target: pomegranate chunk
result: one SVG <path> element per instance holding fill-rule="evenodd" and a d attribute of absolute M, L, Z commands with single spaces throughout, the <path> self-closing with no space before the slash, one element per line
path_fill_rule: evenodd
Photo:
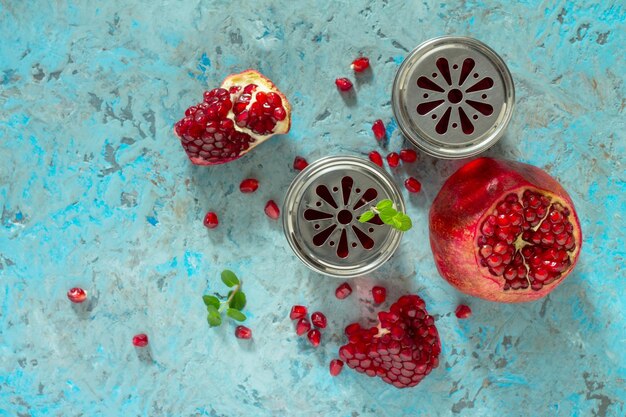
<path fill-rule="evenodd" d="M 308 332 L 311 328 L 311 324 L 307 318 L 300 318 L 297 323 L 296 326 L 296 333 L 299 337 L 300 336 Z"/>
<path fill-rule="evenodd" d="M 369 59 L 366 57 L 359 57 L 352 62 L 351 67 L 355 72 L 359 73 L 365 71 L 370 66 Z"/>
<path fill-rule="evenodd" d="M 382 304 L 386 299 L 386 288 L 379 286 L 374 286 L 372 289 L 372 293 L 373 299 L 376 304 Z"/>
<path fill-rule="evenodd" d="M 388 154 L 386 158 L 387 160 L 388 165 L 392 168 L 394 168 L 398 167 L 400 161 L 400 157 L 397 152 L 393 152 Z"/>
<path fill-rule="evenodd" d="M 330 373 L 332 376 L 336 376 L 340 374 L 343 368 L 344 363 L 342 360 L 338 359 L 332 359 L 329 366 Z"/>
<path fill-rule="evenodd" d="M 334 81 L 337 87 L 340 91 L 345 91 L 343 92 L 350 90 L 353 86 L 352 82 L 349 79 L 345 78 L 338 78 Z"/>
<path fill-rule="evenodd" d="M 145 334 L 138 334 L 133 337 L 132 342 L 135 347 L 144 347 L 148 345 L 148 336 Z"/>
<path fill-rule="evenodd" d="M 210 229 L 213 229 L 217 227 L 219 223 L 218 218 L 216 213 L 212 212 L 207 212 L 204 218 L 204 226 Z"/>
<path fill-rule="evenodd" d="M 87 294 L 83 289 L 78 287 L 73 287 L 75 288 L 72 288 L 67 292 L 67 296 L 70 301 L 74 303 L 80 303 L 84 302 L 87 298 Z"/>
<path fill-rule="evenodd" d="M 326 328 L 327 324 L 327 319 L 325 315 L 323 313 L 319 312 L 314 312 L 311 316 L 311 320 L 314 326 L 318 328 Z"/>
<path fill-rule="evenodd" d="M 415 162 L 417 159 L 417 152 L 411 149 L 404 149 L 400 151 L 400 158 L 403 162 L 410 163 Z"/>
<path fill-rule="evenodd" d="M 280 216 L 280 210 L 278 206 L 273 200 L 269 200 L 266 205 L 265 207 L 265 211 L 266 215 L 272 219 L 278 219 Z"/>
<path fill-rule="evenodd" d="M 308 166 L 308 163 L 305 158 L 298 156 L 296 156 L 294 160 L 293 167 L 296 170 L 300 171 L 304 169 Z"/>
<path fill-rule="evenodd" d="M 307 314 L 307 308 L 304 306 L 298 305 L 294 305 L 291 309 L 290 315 L 290 319 L 293 320 L 299 319 L 305 317 Z"/>
<path fill-rule="evenodd" d="M 376 139 L 379 141 L 385 138 L 386 134 L 385 126 L 382 120 L 379 119 L 374 122 L 372 126 L 372 130 Z"/>
<path fill-rule="evenodd" d="M 321 339 L 321 334 L 319 330 L 317 329 L 313 329 L 308 332 L 307 336 L 309 341 L 314 347 L 318 347 L 320 345 Z"/>
<path fill-rule="evenodd" d="M 455 313 L 456 317 L 460 319 L 465 319 L 471 316 L 472 312 L 469 306 L 461 304 L 456 308 Z"/>
<path fill-rule="evenodd" d="M 381 167 L 383 166 L 383 162 L 382 157 L 379 152 L 375 151 L 373 151 L 368 154 L 370 161 L 371 161 L 375 164 Z"/>
<path fill-rule="evenodd" d="M 258 180 L 257 180 L 253 178 L 247 178 L 249 179 L 244 179 L 240 184 L 240 191 L 243 193 L 251 193 L 255 192 L 258 188 L 259 184 Z"/>
<path fill-rule="evenodd" d="M 408 191 L 412 193 L 418 193 L 421 189 L 421 184 L 418 180 L 413 177 L 410 177 L 405 180 L 405 186 Z"/>
<path fill-rule="evenodd" d="M 241 325 L 240 325 L 236 327 L 235 332 L 235 336 L 240 339 L 250 339 L 252 336 L 252 331 L 248 327 Z"/>
<path fill-rule="evenodd" d="M 336 288 L 335 292 L 336 298 L 340 299 L 344 299 L 349 296 L 352 292 L 352 289 L 350 285 L 346 282 L 344 282 Z"/>

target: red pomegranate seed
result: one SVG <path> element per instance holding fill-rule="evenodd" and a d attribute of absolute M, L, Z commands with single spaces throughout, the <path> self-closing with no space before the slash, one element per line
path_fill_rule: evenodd
<path fill-rule="evenodd" d="M 365 71 L 369 66 L 369 59 L 366 57 L 359 57 L 352 62 L 351 67 L 357 73 Z"/>
<path fill-rule="evenodd" d="M 308 162 L 303 158 L 299 156 L 296 156 L 294 160 L 293 167 L 296 170 L 300 171 L 307 167 L 308 166 Z"/>
<path fill-rule="evenodd" d="M 382 120 L 379 119 L 374 122 L 372 126 L 372 130 L 374 134 L 376 139 L 380 141 L 381 140 L 386 136 L 386 133 L 384 124 Z"/>
<path fill-rule="evenodd" d="M 319 330 L 315 329 L 309 331 L 307 335 L 308 339 L 310 342 L 314 347 L 318 347 L 321 341 L 321 334 Z"/>
<path fill-rule="evenodd" d="M 350 90 L 353 86 L 352 82 L 349 79 L 345 78 L 338 78 L 334 81 L 338 89 L 342 91 L 346 91 Z"/>
<path fill-rule="evenodd" d="M 344 299 L 349 296 L 352 292 L 352 289 L 350 285 L 346 282 L 344 282 L 336 288 L 335 294 L 337 299 Z"/>
<path fill-rule="evenodd" d="M 421 184 L 418 180 L 413 177 L 410 177 L 405 180 L 405 186 L 408 191 L 412 193 L 418 193 L 421 189 Z"/>
<path fill-rule="evenodd" d="M 373 151 L 369 153 L 369 158 L 372 162 L 381 167 L 383 166 L 383 162 L 382 157 L 379 152 L 375 151 Z"/>
<path fill-rule="evenodd" d="M 380 304 L 384 302 L 386 298 L 386 288 L 379 286 L 374 286 L 372 289 L 372 294 L 374 301 L 376 304 Z"/>
<path fill-rule="evenodd" d="M 461 319 L 465 319 L 471 316 L 472 312 L 469 306 L 461 304 L 456 309 L 455 314 L 457 318 Z"/>
<path fill-rule="evenodd" d="M 145 334 L 138 334 L 133 337 L 132 342 L 135 347 L 144 347 L 148 345 L 148 336 Z"/>
<path fill-rule="evenodd" d="M 212 212 L 207 212 L 204 219 L 204 226 L 210 229 L 213 229 L 217 227 L 219 223 L 216 213 Z"/>
<path fill-rule="evenodd" d="M 319 312 L 314 312 L 311 316 L 311 320 L 314 326 L 318 328 L 326 328 L 327 324 L 327 319 L 323 313 Z"/>
<path fill-rule="evenodd" d="M 300 318 L 297 323 L 296 326 L 296 335 L 301 336 L 306 333 L 311 329 L 311 324 L 307 318 Z"/>
<path fill-rule="evenodd" d="M 267 216 L 273 219 L 278 219 L 280 216 L 280 210 L 276 203 L 272 200 L 269 200 L 266 205 L 265 208 L 265 212 Z"/>
<path fill-rule="evenodd" d="M 400 151 L 400 158 L 403 162 L 410 163 L 415 162 L 417 159 L 417 152 L 411 149 L 404 149 Z"/>
<path fill-rule="evenodd" d="M 235 332 L 235 336 L 240 339 L 250 339 L 252 336 L 252 331 L 248 327 L 241 325 L 240 325 L 236 327 Z"/>
<path fill-rule="evenodd" d="M 243 193 L 251 193 L 255 192 L 258 188 L 259 184 L 258 180 L 257 180 L 253 178 L 247 178 L 249 179 L 244 179 L 240 184 L 240 191 Z"/>
<path fill-rule="evenodd" d="M 340 374 L 342 370 L 344 364 L 342 360 L 338 359 L 335 359 L 331 360 L 329 368 L 330 368 L 330 373 L 332 376 L 336 376 Z"/>
<path fill-rule="evenodd" d="M 67 293 L 67 296 L 70 301 L 74 303 L 80 303 L 84 302 L 87 298 L 87 294 L 82 288 L 74 287 L 75 288 L 71 288 Z"/>
<path fill-rule="evenodd" d="M 289 316 L 291 320 L 299 319 L 305 317 L 307 314 L 307 307 L 299 305 L 294 305 L 291 309 L 290 316 Z"/>
<path fill-rule="evenodd" d="M 400 156 L 395 152 L 391 152 L 393 153 L 389 153 L 386 158 L 389 166 L 393 168 L 397 167 L 399 164 L 400 160 Z"/>

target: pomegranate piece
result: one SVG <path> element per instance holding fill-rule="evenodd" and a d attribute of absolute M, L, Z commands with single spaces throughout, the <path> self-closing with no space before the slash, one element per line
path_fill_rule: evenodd
<path fill-rule="evenodd" d="M 318 328 L 326 328 L 327 324 L 327 319 L 325 315 L 323 313 L 319 312 L 314 312 L 311 316 L 311 320 L 314 326 Z"/>
<path fill-rule="evenodd" d="M 251 193 L 255 192 L 258 188 L 259 184 L 258 180 L 257 180 L 253 178 L 247 178 L 249 179 L 244 179 L 240 184 L 240 191 L 243 193 Z"/>
<path fill-rule="evenodd" d="M 317 347 L 320 345 L 321 339 L 321 334 L 319 330 L 317 329 L 313 329 L 308 332 L 307 337 L 312 346 Z"/>
<path fill-rule="evenodd" d="M 370 152 L 368 156 L 369 156 L 370 161 L 377 165 L 381 167 L 383 166 L 383 162 L 382 157 L 379 152 L 375 151 L 371 151 L 373 152 Z"/>
<path fill-rule="evenodd" d="M 408 191 L 412 193 L 418 193 L 421 189 L 421 184 L 418 180 L 413 177 L 410 177 L 405 180 L 405 186 Z"/>
<path fill-rule="evenodd" d="M 235 336 L 240 339 L 248 339 L 252 338 L 252 331 L 248 327 L 241 325 L 240 325 L 236 327 L 235 332 Z"/>
<path fill-rule="evenodd" d="M 376 139 L 379 141 L 385 138 L 386 134 L 385 126 L 382 120 L 379 119 L 374 122 L 372 126 L 372 130 Z"/>
<path fill-rule="evenodd" d="M 306 333 L 311 329 L 311 324 L 307 318 L 300 318 L 297 323 L 296 326 L 296 335 L 301 336 Z"/>
<path fill-rule="evenodd" d="M 344 299 L 349 296 L 352 292 L 352 289 L 350 285 L 346 282 L 344 282 L 336 288 L 335 292 L 336 298 L 340 299 Z"/>
<path fill-rule="evenodd" d="M 308 162 L 303 158 L 299 156 L 296 156 L 294 160 L 293 167 L 296 170 L 300 171 L 307 167 L 308 166 Z"/>
<path fill-rule="evenodd" d="M 148 336 L 145 334 L 138 334 L 133 337 L 132 342 L 135 347 L 144 347 L 148 345 Z"/>
<path fill-rule="evenodd" d="M 291 308 L 290 315 L 290 319 L 293 320 L 299 319 L 305 317 L 307 314 L 307 308 L 304 306 L 299 305 L 295 305 Z"/>
<path fill-rule="evenodd" d="M 338 359 L 332 359 L 329 366 L 330 373 L 332 376 L 336 376 L 340 374 L 343 368 L 344 363 L 342 360 Z"/>
<path fill-rule="evenodd" d="M 386 288 L 379 286 L 374 286 L 372 289 L 372 293 L 373 299 L 376 304 L 382 304 L 386 299 Z"/>
<path fill-rule="evenodd" d="M 273 200 L 269 200 L 266 205 L 264 210 L 265 210 L 266 215 L 272 219 L 278 219 L 280 216 L 280 210 L 278 206 Z"/>
<path fill-rule="evenodd" d="M 545 296 L 558 286 L 573 269 L 578 259 L 582 242 L 581 228 L 571 198 L 558 182 L 541 169 L 524 163 L 488 158 L 479 158 L 464 165 L 446 181 L 434 201 L 429 213 L 430 240 L 435 262 L 442 277 L 462 292 L 489 300 L 505 302 L 520 302 L 531 301 Z"/>
<path fill-rule="evenodd" d="M 345 91 L 343 92 L 350 90 L 353 86 L 352 82 L 349 79 L 345 78 L 338 78 L 334 81 L 337 87 L 340 91 Z"/>
<path fill-rule="evenodd" d="M 472 312 L 469 306 L 461 304 L 456 308 L 455 313 L 456 317 L 460 319 L 465 319 L 471 316 Z"/>
<path fill-rule="evenodd" d="M 400 157 L 397 152 L 393 152 L 388 154 L 386 158 L 387 160 L 388 165 L 392 168 L 394 168 L 398 167 L 400 161 Z"/>
<path fill-rule="evenodd" d="M 359 57 L 352 62 L 351 67 L 355 72 L 359 73 L 365 71 L 370 66 L 369 59 L 366 57 Z"/>
<path fill-rule="evenodd" d="M 67 296 L 70 301 L 74 303 L 81 303 L 87 300 L 87 293 L 83 289 L 78 287 L 73 287 L 75 288 L 72 288 L 67 292 Z"/>
<path fill-rule="evenodd" d="M 204 226 L 210 229 L 213 229 L 217 227 L 219 223 L 218 218 L 216 213 L 212 212 L 207 212 L 204 218 L 203 222 Z"/>
<path fill-rule="evenodd" d="M 403 162 L 407 163 L 411 163 L 416 161 L 417 159 L 417 152 L 411 149 L 404 149 L 400 151 L 400 158 Z"/>
<path fill-rule="evenodd" d="M 378 312 L 379 325 L 375 327 L 363 328 L 356 322 L 346 327 L 348 342 L 339 348 L 339 357 L 351 368 L 372 377 L 378 376 L 385 382 L 399 388 L 414 387 L 439 364 L 439 355 L 441 351 L 440 341 L 433 317 L 426 311 L 424 302 L 418 295 L 403 295 L 391 306 L 389 311 Z"/>
<path fill-rule="evenodd" d="M 175 133 L 180 139 L 182 146 L 193 164 L 200 165 L 212 165 L 226 163 L 239 158 L 275 134 L 283 134 L 289 132 L 291 120 L 291 108 L 287 99 L 270 80 L 255 70 L 247 70 L 241 73 L 228 76 L 219 88 L 205 92 L 203 101 L 187 109 L 183 118 L 175 124 Z"/>

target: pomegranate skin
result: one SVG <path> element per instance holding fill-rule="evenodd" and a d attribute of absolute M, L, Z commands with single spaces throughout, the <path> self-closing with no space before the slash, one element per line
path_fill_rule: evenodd
<path fill-rule="evenodd" d="M 571 199 L 568 194 L 556 180 L 539 168 L 524 163 L 483 157 L 469 162 L 453 174 L 445 183 L 431 206 L 429 217 L 430 243 L 437 269 L 443 278 L 463 293 L 492 301 L 511 303 L 532 301 L 544 297 L 558 286 L 575 267 L 582 243 L 581 227 Z M 569 210 L 569 220 L 573 226 L 572 234 L 576 246 L 569 254 L 570 264 L 557 279 L 537 290 L 531 288 L 510 290 L 504 290 L 504 277 L 494 276 L 480 261 L 478 249 L 478 239 L 481 234 L 480 228 L 485 219 L 506 196 L 512 193 L 519 195 L 527 190 L 541 193 Z"/>

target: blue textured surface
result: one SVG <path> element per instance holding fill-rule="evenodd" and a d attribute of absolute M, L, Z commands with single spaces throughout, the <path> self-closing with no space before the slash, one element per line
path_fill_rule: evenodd
<path fill-rule="evenodd" d="M 621 1 L 526 1 L 404 2 L 386 1 L 352 2 L 255 2 L 254 11 L 241 10 L 245 2 L 131 2 L 115 0 L 96 6 L 43 2 L 0 2 L 0 205 L 0 416 L 449 416 L 624 416 L 626 389 L 624 258 L 625 172 L 625 4 Z M 365 154 L 376 146 L 369 127 L 376 117 L 387 121 L 390 151 L 404 146 L 391 118 L 390 87 L 396 69 L 410 49 L 425 39 L 444 34 L 472 35 L 492 46 L 507 61 L 516 82 L 517 107 L 506 136 L 489 154 L 522 160 L 547 169 L 562 182 L 576 203 L 586 239 L 577 270 L 545 300 L 523 305 L 501 305 L 463 297 L 437 276 L 427 242 L 427 210 L 442 181 L 461 164 L 422 157 L 418 164 L 397 170 L 398 182 L 409 172 L 423 181 L 423 193 L 406 198 L 415 226 L 392 261 L 370 277 L 354 281 L 357 295 L 341 302 L 331 296 L 337 282 L 308 271 L 290 252 L 279 225 L 264 216 L 263 205 L 271 197 L 280 202 L 294 173 L 290 166 L 296 153 L 312 160 L 330 154 Z M 275 138 L 234 163 L 209 169 L 192 168 L 171 132 L 171 126 L 208 85 L 217 85 L 226 74 L 256 67 L 275 81 L 292 100 L 295 114 L 291 134 Z M 435 316 L 443 343 L 442 364 L 417 388 L 402 391 L 349 370 L 332 379 L 327 368 L 342 341 L 343 325 L 373 311 L 366 301 L 373 281 L 385 283 L 393 297 L 408 290 L 420 293 Z M 208 329 L 201 294 L 224 289 L 217 275 L 227 266 L 246 280 L 253 342 L 236 341 L 231 322 L 218 329 Z M 322 346 L 316 350 L 296 338 L 286 314 L 294 302 L 325 311 L 330 318 Z M 356 100 L 344 102 L 332 83 L 337 76 L 352 76 L 347 64 L 361 53 L 372 58 L 373 77 L 356 82 Z M 88 289 L 92 302 L 87 308 L 73 308 L 64 293 L 75 284 Z M 249 175 L 262 181 L 257 194 L 241 195 L 236 184 Z M 133 333 L 148 332 L 151 341 L 148 354 L 135 351 L 130 342 Z M 208 208 L 218 212 L 222 225 L 209 233 L 200 222 Z M 471 305 L 474 316 L 460 323 L 451 312 L 461 300 Z"/>

